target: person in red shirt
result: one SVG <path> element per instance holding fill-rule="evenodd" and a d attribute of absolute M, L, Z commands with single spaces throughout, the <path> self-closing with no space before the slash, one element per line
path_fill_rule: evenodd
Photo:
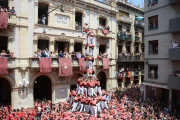
<path fill-rule="evenodd" d="M 78 97 L 76 96 L 75 95 L 74 100 L 72 111 L 75 111 L 77 107 L 78 101 Z"/>
<path fill-rule="evenodd" d="M 86 34 L 86 31 L 84 26 L 83 28 L 83 32 L 82 37 Z"/>
<path fill-rule="evenodd" d="M 71 102 L 71 101 L 72 89 L 69 94 L 69 97 L 66 102 Z"/>
<path fill-rule="evenodd" d="M 87 80 L 85 80 L 83 81 L 84 87 L 84 93 L 87 98 L 87 89 L 88 85 Z"/>

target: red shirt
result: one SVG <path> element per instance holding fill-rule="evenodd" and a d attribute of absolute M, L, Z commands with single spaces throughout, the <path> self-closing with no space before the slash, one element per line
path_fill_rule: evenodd
<path fill-rule="evenodd" d="M 87 49 L 88 45 L 87 43 L 85 46 L 85 49 Z"/>
<path fill-rule="evenodd" d="M 87 86 L 87 82 L 84 82 L 84 86 Z"/>
<path fill-rule="evenodd" d="M 89 73 L 92 74 L 93 70 L 88 70 Z"/>
<path fill-rule="evenodd" d="M 81 80 L 82 79 L 78 79 L 77 82 L 79 84 Z"/>
<path fill-rule="evenodd" d="M 78 97 L 74 97 L 74 101 L 78 101 Z"/>
<path fill-rule="evenodd" d="M 89 44 L 89 47 L 94 48 L 94 45 L 93 44 Z"/>

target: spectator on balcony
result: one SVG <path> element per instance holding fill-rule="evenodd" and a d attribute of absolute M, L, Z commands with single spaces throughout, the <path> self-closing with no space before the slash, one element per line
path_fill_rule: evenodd
<path fill-rule="evenodd" d="M 112 56 L 110 52 L 108 55 L 108 58 L 111 58 Z"/>
<path fill-rule="evenodd" d="M 37 52 L 35 50 L 33 57 L 37 57 Z"/>
<path fill-rule="evenodd" d="M 14 52 L 11 52 L 11 57 L 15 57 L 14 54 Z"/>
<path fill-rule="evenodd" d="M 82 30 L 81 24 L 79 22 L 78 30 Z"/>
<path fill-rule="evenodd" d="M 46 55 L 45 50 L 42 50 L 41 55 L 41 57 L 46 57 Z"/>
<path fill-rule="evenodd" d="M 179 46 L 178 41 L 174 41 L 176 42 L 174 43 L 173 44 L 171 39 L 171 43 L 173 46 L 173 48 L 175 48 Z"/>
<path fill-rule="evenodd" d="M 81 54 L 81 58 L 84 58 L 85 57 L 83 53 Z"/>
<path fill-rule="evenodd" d="M 41 53 L 39 49 L 37 51 L 37 56 L 38 58 L 41 57 Z"/>
<path fill-rule="evenodd" d="M 76 54 L 74 50 L 71 54 L 72 56 L 72 58 L 76 58 Z"/>
<path fill-rule="evenodd" d="M 125 56 L 125 52 L 123 50 L 122 55 L 123 59 Z"/>
<path fill-rule="evenodd" d="M 78 57 L 76 58 L 81 58 L 81 51 L 80 51 L 78 52 L 77 52 L 76 56 Z"/>
<path fill-rule="evenodd" d="M 120 37 L 121 33 L 119 29 L 118 33 L 118 37 Z"/>
<path fill-rule="evenodd" d="M 0 12 L 3 12 L 3 9 L 0 5 Z"/>
<path fill-rule="evenodd" d="M 58 57 L 63 58 L 64 56 L 64 55 L 61 50 L 60 53 L 59 52 Z"/>
<path fill-rule="evenodd" d="M 176 71 L 176 72 L 175 76 L 180 77 L 179 71 Z"/>
<path fill-rule="evenodd" d="M 102 25 L 100 23 L 99 28 L 100 29 L 102 29 Z"/>
<path fill-rule="evenodd" d="M 129 54 L 127 50 L 126 54 L 126 58 L 129 59 Z"/>
<path fill-rule="evenodd" d="M 78 30 L 79 25 L 78 22 L 75 22 L 75 30 Z"/>
<path fill-rule="evenodd" d="M 98 54 L 97 58 L 101 58 L 100 54 Z"/>
<path fill-rule="evenodd" d="M 54 57 L 52 55 L 52 53 L 53 55 L 52 50 L 49 54 L 50 57 Z"/>
<path fill-rule="evenodd" d="M 153 67 L 150 74 L 151 78 L 155 78 L 155 71 Z"/>
<path fill-rule="evenodd" d="M 43 14 L 42 20 L 42 24 L 45 25 L 46 18 Z"/>
<path fill-rule="evenodd" d="M 175 74 L 173 70 L 172 73 L 171 72 L 170 76 L 175 76 Z"/>
<path fill-rule="evenodd" d="M 156 78 L 158 78 L 158 67 L 156 73 Z"/>
<path fill-rule="evenodd" d="M 2 50 L 1 55 L 0 53 L 1 57 L 6 57 L 6 54 L 4 50 Z"/>
<path fill-rule="evenodd" d="M 6 57 L 11 57 L 10 50 L 8 48 L 6 52 Z"/>
<path fill-rule="evenodd" d="M 108 30 L 108 32 L 110 28 L 108 24 L 108 27 L 106 27 L 106 30 Z"/>
<path fill-rule="evenodd" d="M 15 13 L 14 7 L 13 6 L 11 10 L 10 9 L 10 13 L 16 14 Z"/>
<path fill-rule="evenodd" d="M 119 58 L 122 58 L 122 53 L 120 51 L 119 55 Z"/>
<path fill-rule="evenodd" d="M 6 6 L 3 6 L 3 10 L 4 12 L 8 12 L 8 10 L 4 7 Z"/>

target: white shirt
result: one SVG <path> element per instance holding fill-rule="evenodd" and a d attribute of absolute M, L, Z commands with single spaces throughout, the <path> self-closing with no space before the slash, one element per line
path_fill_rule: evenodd
<path fill-rule="evenodd" d="M 45 17 L 42 17 L 42 22 L 45 22 Z"/>
<path fill-rule="evenodd" d="M 99 25 L 99 28 L 102 29 L 102 27 L 103 26 Z"/>
<path fill-rule="evenodd" d="M 173 47 L 173 48 L 178 47 L 178 43 L 172 43 Z"/>
<path fill-rule="evenodd" d="M 41 111 L 41 107 L 38 107 L 38 111 Z"/>
<path fill-rule="evenodd" d="M 93 37 L 90 37 L 90 41 L 93 41 Z"/>

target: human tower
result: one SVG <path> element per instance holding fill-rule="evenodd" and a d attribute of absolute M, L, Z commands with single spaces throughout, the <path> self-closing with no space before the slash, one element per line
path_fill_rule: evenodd
<path fill-rule="evenodd" d="M 83 73 L 84 77 L 82 77 L 78 78 L 77 83 L 77 87 L 75 91 L 75 89 L 70 92 L 69 97 L 67 101 L 68 102 L 71 104 L 72 104 L 72 110 L 70 111 L 75 111 L 80 110 L 80 112 L 86 112 L 91 114 L 97 117 L 97 112 L 99 112 L 103 109 L 108 109 L 108 107 L 107 103 L 110 99 L 110 94 L 104 90 L 101 90 L 100 81 L 94 76 L 95 72 L 93 67 L 94 59 L 93 54 L 94 50 L 93 39 L 95 35 L 94 34 L 89 28 L 89 24 L 87 23 L 85 23 L 85 27 L 83 29 L 83 35 L 87 36 L 86 37 L 85 55 L 84 62 L 84 68 Z M 89 51 L 88 53 L 88 49 L 89 47 Z M 87 74 L 88 72 L 88 76 Z"/>

